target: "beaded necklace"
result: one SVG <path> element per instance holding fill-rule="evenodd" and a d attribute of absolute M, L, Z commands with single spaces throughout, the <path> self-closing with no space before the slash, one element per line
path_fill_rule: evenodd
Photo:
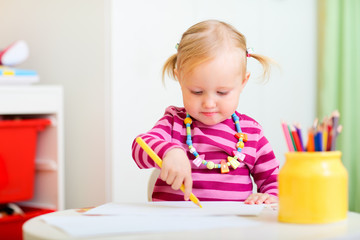
<path fill-rule="evenodd" d="M 241 152 L 244 147 L 244 144 L 247 140 L 247 136 L 244 132 L 243 134 L 239 124 L 239 118 L 236 114 L 232 114 L 232 118 L 235 124 L 237 132 L 234 136 L 238 139 L 236 146 L 237 150 L 233 151 L 234 157 L 228 156 L 227 159 L 227 163 L 226 160 L 221 160 L 220 164 L 216 164 L 211 161 L 206 161 L 203 154 L 201 155 L 198 154 L 195 148 L 192 144 L 191 129 L 192 120 L 189 114 L 187 112 L 184 122 L 186 126 L 187 138 L 186 143 L 189 147 L 189 151 L 195 156 L 193 163 L 198 167 L 203 164 L 210 170 L 216 168 L 220 168 L 222 173 L 229 173 L 229 165 L 235 170 L 241 163 L 237 160 L 244 161 L 245 155 Z"/>

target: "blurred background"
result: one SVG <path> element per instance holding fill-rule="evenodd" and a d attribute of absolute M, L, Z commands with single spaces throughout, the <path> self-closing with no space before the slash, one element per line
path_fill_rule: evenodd
<path fill-rule="evenodd" d="M 177 82 L 167 78 L 164 86 L 161 80 L 162 65 L 169 56 L 175 53 L 175 46 L 184 31 L 197 22 L 208 19 L 218 19 L 231 24 L 246 36 L 248 46 L 256 52 L 273 58 L 280 66 L 273 68 L 270 79 L 267 83 L 260 83 L 261 68 L 255 60 L 250 59 L 247 66 L 252 75 L 240 99 L 238 111 L 255 118 L 262 126 L 282 166 L 287 148 L 280 122 L 300 123 L 304 130 L 310 127 L 316 117 L 320 119 L 331 114 L 333 110 L 338 109 L 343 130 L 339 136 L 338 147 L 343 153 L 342 160 L 349 173 L 349 192 L 350 210 L 360 212 L 360 164 L 358 142 L 360 115 L 358 108 L 360 49 L 360 2 L 355 0 L 303 0 L 227 0 L 219 1 L 191 0 L 177 1 L 155 0 L 151 1 L 139 0 L 129 1 L 112 0 L 0 0 L 0 49 L 17 40 L 24 40 L 29 44 L 30 57 L 18 67 L 34 69 L 39 73 L 40 81 L 37 85 L 61 85 L 64 89 L 64 107 L 65 209 L 100 205 L 110 201 L 123 202 L 147 200 L 147 182 L 152 170 L 139 170 L 131 157 L 131 143 L 137 135 L 150 129 L 162 115 L 168 105 L 182 106 L 181 93 Z"/>

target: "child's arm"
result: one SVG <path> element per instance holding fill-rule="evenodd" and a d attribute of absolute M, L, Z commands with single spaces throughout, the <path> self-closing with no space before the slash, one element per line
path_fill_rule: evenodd
<path fill-rule="evenodd" d="M 190 162 L 186 154 L 184 149 L 177 146 L 173 144 L 162 141 L 164 140 L 155 139 L 150 137 L 143 141 L 153 143 L 148 145 L 160 156 L 163 151 L 162 158 L 162 166 L 160 174 L 160 178 L 164 181 L 169 185 L 171 185 L 172 189 L 176 190 L 180 189 L 180 185 L 184 184 L 185 189 L 184 194 L 184 198 L 186 201 L 189 200 L 190 195 L 192 191 L 192 186 L 191 167 Z M 135 140 L 133 146 L 133 156 L 135 161 L 140 168 L 145 168 L 158 167 L 155 163 L 145 151 L 141 147 Z M 146 134 L 141 137 L 146 139 Z"/>
<path fill-rule="evenodd" d="M 180 145 L 176 143 L 181 141 L 175 137 L 171 135 L 176 131 L 173 130 L 174 118 L 176 115 L 176 109 L 169 107 L 166 111 L 164 115 L 149 132 L 139 135 L 154 152 L 163 160 L 161 173 L 160 174 L 160 178 L 176 190 L 180 188 L 181 184 L 183 183 L 185 187 L 185 200 L 188 200 L 192 189 L 191 166 L 188 157 L 187 159 L 186 150 Z M 139 168 L 149 168 L 158 167 L 148 154 L 144 151 L 135 139 L 132 145 L 132 155 L 135 162 Z"/>
<path fill-rule="evenodd" d="M 264 137 L 261 130 L 258 142 L 256 157 L 255 161 L 252 168 L 250 170 L 256 184 L 258 193 L 251 194 L 246 200 L 245 203 L 251 204 L 256 203 L 256 204 L 267 203 L 274 203 L 278 201 L 278 184 L 277 179 L 279 171 L 279 161 L 277 160 L 269 143 L 265 136 Z"/>
<path fill-rule="evenodd" d="M 155 125 L 151 130 L 144 134 L 139 135 L 146 143 L 162 160 L 167 152 L 174 148 L 183 148 L 180 145 L 175 143 L 178 140 L 173 138 L 172 134 L 173 132 L 174 116 L 176 113 L 170 106 L 166 111 L 164 115 Z M 140 145 L 136 142 L 135 138 L 132 145 L 132 156 L 135 162 L 139 168 L 149 168 L 158 167 L 150 157 L 143 150 Z"/>
<path fill-rule="evenodd" d="M 181 148 L 180 146 L 174 143 L 170 142 L 165 139 L 152 136 L 151 131 L 148 133 L 139 135 L 138 137 L 141 137 L 154 152 L 162 159 L 164 159 L 165 155 L 171 150 L 175 148 Z M 141 147 L 136 141 L 136 137 L 132 145 L 132 156 L 135 162 L 139 168 L 143 169 L 156 167 L 159 168 L 151 158 Z"/>

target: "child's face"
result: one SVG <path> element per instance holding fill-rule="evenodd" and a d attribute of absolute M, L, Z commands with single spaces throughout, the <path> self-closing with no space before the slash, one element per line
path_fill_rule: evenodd
<path fill-rule="evenodd" d="M 175 70 L 175 73 L 181 86 L 184 106 L 189 115 L 207 125 L 213 125 L 230 118 L 237 108 L 240 94 L 249 79 L 250 73 L 244 73 L 245 54 L 239 50 L 230 49 L 227 51 L 225 50 L 220 53 L 213 59 L 198 66 L 190 73 L 184 76 Z"/>

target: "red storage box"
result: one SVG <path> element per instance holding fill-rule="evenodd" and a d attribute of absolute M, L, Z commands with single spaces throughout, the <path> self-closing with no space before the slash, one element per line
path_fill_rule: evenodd
<path fill-rule="evenodd" d="M 28 200 L 33 197 L 35 169 L 35 160 L 37 137 L 38 132 L 44 129 L 48 125 L 50 124 L 50 120 L 46 119 L 26 119 L 22 120 L 4 120 L 0 121 L 0 203 L 7 203 Z"/>
<path fill-rule="evenodd" d="M 0 239 L 9 240 L 19 240 L 23 239 L 22 234 L 22 225 L 28 220 L 34 217 L 44 214 L 52 212 L 54 212 L 54 210 L 47 209 L 43 209 L 28 207 L 22 207 L 20 208 L 24 211 L 24 215 L 18 215 L 8 216 L 0 218 Z"/>

